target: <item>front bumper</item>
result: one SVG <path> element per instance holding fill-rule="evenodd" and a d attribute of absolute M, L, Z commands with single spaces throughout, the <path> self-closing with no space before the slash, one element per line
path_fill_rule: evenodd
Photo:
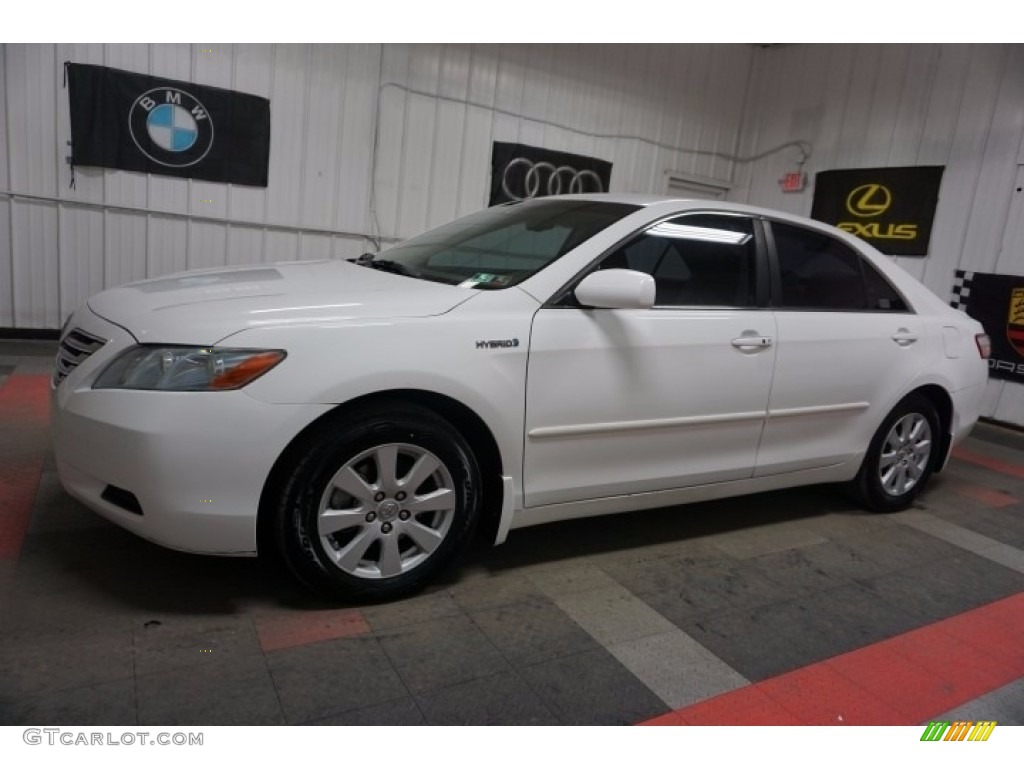
<path fill-rule="evenodd" d="M 69 375 L 52 393 L 54 446 L 59 477 L 67 492 L 103 516 L 142 537 L 171 548 L 195 553 L 244 555 L 256 553 L 256 520 L 260 497 L 269 472 L 282 451 L 305 426 L 330 409 L 330 405 L 276 405 L 258 401 L 241 391 L 198 393 L 92 390 L 91 382 L 114 356 L 135 342 L 130 334 L 81 309 L 70 324 L 110 341 Z M 109 485 L 135 495 L 143 514 L 138 514 L 101 497 Z"/>

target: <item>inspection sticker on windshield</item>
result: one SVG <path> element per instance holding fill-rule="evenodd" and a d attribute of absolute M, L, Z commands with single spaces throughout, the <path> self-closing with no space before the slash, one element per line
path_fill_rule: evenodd
<path fill-rule="evenodd" d="M 502 285 L 507 284 L 508 280 L 506 276 L 488 273 L 477 273 L 470 278 L 460 283 L 458 287 L 472 287 L 479 284 L 489 284 Z"/>

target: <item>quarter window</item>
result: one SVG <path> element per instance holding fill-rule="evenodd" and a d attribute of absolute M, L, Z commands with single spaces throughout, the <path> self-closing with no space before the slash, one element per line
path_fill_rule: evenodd
<path fill-rule="evenodd" d="M 907 312 L 907 306 L 901 296 L 889 282 L 868 262 L 862 259 L 862 266 L 866 284 L 870 309 L 878 311 L 888 311 Z"/>
<path fill-rule="evenodd" d="M 755 302 L 755 259 L 756 249 L 752 221 L 746 217 L 712 214 L 695 214 L 681 217 L 655 225 L 608 256 L 600 265 L 600 269 L 623 268 L 644 272 L 653 276 L 656 284 L 656 304 L 662 306 L 753 306 Z"/>

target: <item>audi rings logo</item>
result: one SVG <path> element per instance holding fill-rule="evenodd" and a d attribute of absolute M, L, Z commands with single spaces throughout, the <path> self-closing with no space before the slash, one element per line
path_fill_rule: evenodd
<path fill-rule="evenodd" d="M 601 179 L 594 170 L 580 170 L 568 165 L 557 166 L 547 161 L 534 162 L 524 157 L 517 157 L 509 162 L 504 169 L 501 182 L 501 190 L 512 200 L 522 200 L 532 198 L 564 194 L 601 193 L 605 191 Z"/>

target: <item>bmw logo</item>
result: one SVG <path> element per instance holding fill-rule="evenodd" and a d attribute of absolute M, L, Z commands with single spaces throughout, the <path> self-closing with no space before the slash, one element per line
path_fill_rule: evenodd
<path fill-rule="evenodd" d="M 161 87 L 146 91 L 135 100 L 129 113 L 129 130 L 134 143 L 143 154 L 155 163 L 172 168 L 184 168 L 200 162 L 211 149 L 214 139 L 214 128 L 208 112 L 200 101 L 185 91 L 171 87 Z"/>

